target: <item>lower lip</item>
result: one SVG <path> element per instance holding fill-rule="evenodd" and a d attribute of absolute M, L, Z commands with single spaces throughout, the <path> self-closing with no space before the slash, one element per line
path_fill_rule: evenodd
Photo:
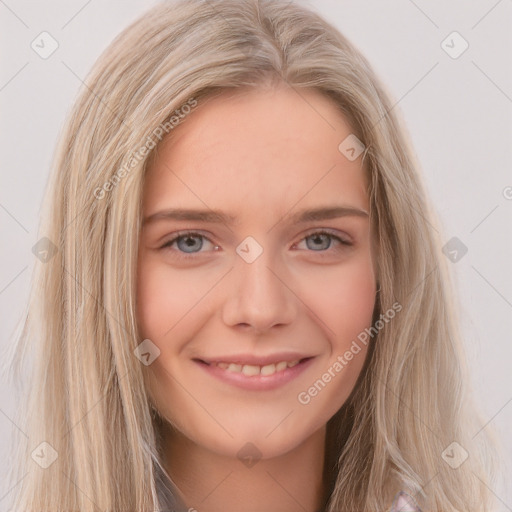
<path fill-rule="evenodd" d="M 221 368 L 216 365 L 209 365 L 201 361 L 195 360 L 194 362 L 200 366 L 206 372 L 224 382 L 248 390 L 254 390 L 259 391 L 275 389 L 286 384 L 294 379 L 309 367 L 313 361 L 314 357 L 311 357 L 290 368 L 277 372 L 272 375 L 260 376 L 247 376 L 240 372 L 232 372 Z"/>

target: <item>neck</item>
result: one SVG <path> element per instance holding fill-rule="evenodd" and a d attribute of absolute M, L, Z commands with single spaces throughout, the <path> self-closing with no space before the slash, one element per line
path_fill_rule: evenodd
<path fill-rule="evenodd" d="M 247 512 L 294 512 L 306 510 L 319 512 L 323 509 L 327 490 L 324 471 L 326 431 L 325 426 L 291 451 L 277 457 L 259 460 L 253 465 L 244 465 L 240 460 L 220 455 L 196 444 L 179 432 L 168 427 L 164 432 L 164 460 L 166 469 L 179 491 L 181 500 L 189 507 L 204 512 L 216 512 L 228 510 L 243 510 Z"/>

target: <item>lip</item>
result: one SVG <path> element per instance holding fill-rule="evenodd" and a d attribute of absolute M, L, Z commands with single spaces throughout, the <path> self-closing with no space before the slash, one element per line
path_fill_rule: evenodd
<path fill-rule="evenodd" d="M 313 356 L 296 352 L 279 352 L 277 353 L 271 354 L 264 356 L 260 356 L 252 354 L 239 354 L 197 359 L 208 364 L 221 362 L 262 366 L 283 361 L 290 362 L 311 357 Z"/>
<path fill-rule="evenodd" d="M 218 379 L 223 382 L 247 390 L 260 391 L 273 390 L 290 382 L 296 378 L 310 366 L 315 358 L 315 356 L 304 358 L 296 365 L 271 375 L 247 376 L 242 373 L 236 372 L 232 372 L 214 365 L 209 364 L 200 359 L 194 359 L 193 362 L 199 366 L 204 371 L 213 377 Z M 270 364 L 277 361 L 273 355 L 272 359 L 265 364 Z M 253 357 L 253 361 L 262 361 L 262 358 L 257 359 Z M 238 362 L 236 361 L 228 361 L 224 359 L 223 362 Z M 263 365 L 266 363 L 260 363 L 257 365 Z M 287 359 L 281 359 L 282 362 Z M 301 358 L 297 357 L 295 360 Z"/>

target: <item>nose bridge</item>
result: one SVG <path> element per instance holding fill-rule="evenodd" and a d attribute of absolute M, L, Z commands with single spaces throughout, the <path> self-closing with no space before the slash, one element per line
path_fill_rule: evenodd
<path fill-rule="evenodd" d="M 286 324 L 291 322 L 296 311 L 294 295 L 285 284 L 283 277 L 284 270 L 273 252 L 255 244 L 253 239 L 241 243 L 237 249 L 237 254 L 231 276 L 234 281 L 224 304 L 224 321 L 231 326 L 238 324 L 247 324 L 260 331 L 265 330 L 277 324 Z"/>

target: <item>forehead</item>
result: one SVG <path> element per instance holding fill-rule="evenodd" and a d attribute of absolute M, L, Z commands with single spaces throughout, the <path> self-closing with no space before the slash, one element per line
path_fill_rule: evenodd
<path fill-rule="evenodd" d="M 312 205 L 342 203 L 361 208 L 367 208 L 366 181 L 360 158 L 350 161 L 338 148 L 341 142 L 354 131 L 331 99 L 312 89 L 298 89 L 284 86 L 268 90 L 250 89 L 230 91 L 201 103 L 163 140 L 148 167 L 144 192 L 144 211 L 148 214 L 165 207 L 195 207 L 221 209 L 237 215 L 249 217 L 264 207 L 269 215 L 288 212 L 298 202 L 302 208 Z"/>

